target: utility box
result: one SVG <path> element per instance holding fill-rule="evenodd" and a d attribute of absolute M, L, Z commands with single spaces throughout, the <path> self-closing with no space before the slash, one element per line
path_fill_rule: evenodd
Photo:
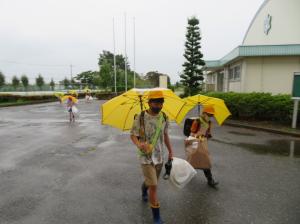
<path fill-rule="evenodd" d="M 292 93 L 292 97 L 300 97 L 300 72 L 297 72 L 295 73 L 294 74 L 293 86 Z"/>
<path fill-rule="evenodd" d="M 159 87 L 162 88 L 168 88 L 167 81 L 167 79 L 168 77 L 164 75 L 160 75 L 162 76 L 159 76 Z"/>
<path fill-rule="evenodd" d="M 292 128 L 296 128 L 297 122 L 298 112 L 300 97 L 300 72 L 295 72 L 294 75 L 293 85 L 292 94 L 292 98 L 294 101 L 293 117 L 292 124 Z"/>

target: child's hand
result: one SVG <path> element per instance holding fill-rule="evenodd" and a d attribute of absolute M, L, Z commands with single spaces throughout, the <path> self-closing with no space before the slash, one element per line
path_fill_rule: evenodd
<path fill-rule="evenodd" d="M 154 147 L 150 144 L 146 142 L 143 142 L 139 144 L 139 148 L 145 153 L 148 154 L 152 152 L 153 148 Z"/>

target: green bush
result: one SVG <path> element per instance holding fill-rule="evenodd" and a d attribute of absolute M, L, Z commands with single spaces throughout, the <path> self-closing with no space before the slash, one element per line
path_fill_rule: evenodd
<path fill-rule="evenodd" d="M 114 92 L 97 92 L 96 94 L 95 92 L 95 97 L 100 100 L 107 100 L 112 98 L 116 96 L 115 95 Z M 119 92 L 118 95 L 120 94 Z"/>
<path fill-rule="evenodd" d="M 55 96 L 51 95 L 35 95 L 31 96 L 15 95 L 3 94 L 1 95 L 0 96 L 0 103 L 15 102 L 35 101 L 47 101 L 56 100 L 57 98 Z"/>
<path fill-rule="evenodd" d="M 284 94 L 272 95 L 269 93 L 255 93 L 257 92 L 249 93 L 238 93 L 230 92 L 226 93 L 216 92 L 211 92 L 204 95 L 220 98 L 224 100 L 229 110 L 231 111 L 233 119 L 254 120 L 265 120 L 278 121 L 284 123 L 291 122 L 292 118 L 293 110 L 293 101 L 290 94 Z"/>

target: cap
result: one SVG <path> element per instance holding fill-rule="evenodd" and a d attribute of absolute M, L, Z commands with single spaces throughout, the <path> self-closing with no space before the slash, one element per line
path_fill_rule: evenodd
<path fill-rule="evenodd" d="M 153 99 L 165 98 L 164 97 L 163 92 L 159 90 L 154 90 L 156 91 L 150 91 L 148 95 L 148 100 Z"/>
<path fill-rule="evenodd" d="M 214 114 L 215 112 L 214 108 L 211 106 L 205 106 L 203 110 L 203 114 L 204 113 Z"/>

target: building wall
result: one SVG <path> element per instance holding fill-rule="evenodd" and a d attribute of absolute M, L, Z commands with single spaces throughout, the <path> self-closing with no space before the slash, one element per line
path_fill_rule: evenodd
<path fill-rule="evenodd" d="M 241 82 L 242 78 L 243 66 L 243 60 L 238 60 L 240 61 L 237 61 L 233 63 L 226 67 L 228 74 L 229 72 L 228 70 L 231 68 L 233 68 L 237 66 L 240 66 L 240 79 L 236 80 L 231 80 L 229 76 L 227 80 L 226 80 L 228 83 L 228 88 L 227 92 L 231 91 L 236 92 L 242 92 L 242 87 Z"/>
<path fill-rule="evenodd" d="M 300 56 L 294 57 L 267 57 L 247 58 L 245 59 L 246 67 L 244 85 L 243 92 L 251 92 L 255 91 L 260 92 L 270 92 L 274 94 L 285 93 L 290 94 L 292 90 L 292 85 L 294 72 L 300 71 Z"/>
<path fill-rule="evenodd" d="M 300 30 L 299 26 L 300 16 L 300 0 L 266 0 L 258 11 L 249 27 L 247 32 L 244 38 L 243 45 L 261 45 L 300 44 Z M 271 17 L 271 28 L 266 36 L 264 32 L 264 23 L 268 13 Z"/>
<path fill-rule="evenodd" d="M 230 82 L 229 85 L 229 91 L 236 92 L 241 92 L 241 82 Z"/>

